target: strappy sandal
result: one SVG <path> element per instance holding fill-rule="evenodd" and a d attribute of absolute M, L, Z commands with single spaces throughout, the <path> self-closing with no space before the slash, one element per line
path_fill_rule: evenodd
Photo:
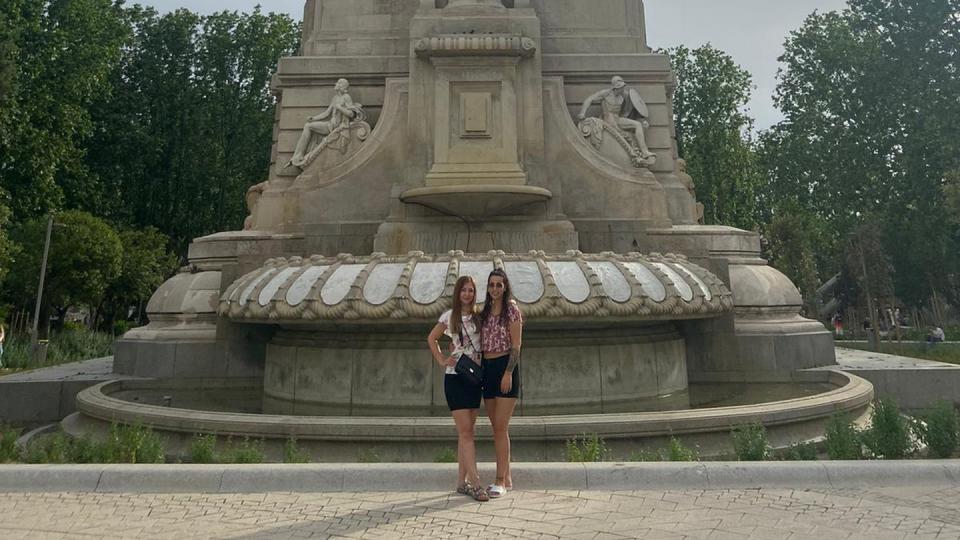
<path fill-rule="evenodd" d="M 497 480 L 499 483 L 492 484 L 487 487 L 487 492 L 491 498 L 498 498 L 506 494 L 507 488 L 503 484 L 503 479 L 499 478 Z"/>
<path fill-rule="evenodd" d="M 471 483 L 466 482 L 458 485 L 456 489 L 456 493 L 464 495 L 470 495 Z"/>
<path fill-rule="evenodd" d="M 479 486 L 470 486 L 468 483 L 467 495 L 471 497 L 476 501 L 481 502 L 485 502 L 489 501 L 491 497 L 485 489 Z"/>

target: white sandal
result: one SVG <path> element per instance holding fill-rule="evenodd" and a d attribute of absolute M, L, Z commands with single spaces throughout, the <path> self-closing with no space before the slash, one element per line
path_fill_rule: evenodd
<path fill-rule="evenodd" d="M 507 493 L 507 488 L 501 485 L 491 484 L 487 489 L 490 498 L 498 498 L 502 496 Z"/>

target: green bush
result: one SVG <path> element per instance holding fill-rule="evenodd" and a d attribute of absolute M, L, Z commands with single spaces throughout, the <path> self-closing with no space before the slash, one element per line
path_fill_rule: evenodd
<path fill-rule="evenodd" d="M 28 444 L 23 458 L 27 463 L 36 464 L 60 464 L 69 463 L 70 451 L 70 447 L 72 444 L 72 439 L 62 432 L 57 432 L 50 435 L 43 435 L 35 439 Z"/>
<path fill-rule="evenodd" d="M 311 462 L 311 456 L 307 450 L 299 448 L 296 438 L 288 438 L 284 446 L 284 463 L 307 463 Z"/>
<path fill-rule="evenodd" d="M 597 433 L 592 434 L 584 434 L 579 437 L 575 437 L 565 442 L 564 457 L 567 462 L 602 462 L 607 458 L 609 453 L 604 440 Z"/>
<path fill-rule="evenodd" d="M 262 440 L 252 440 L 248 437 L 244 437 L 243 441 L 237 445 L 231 440 L 229 440 L 227 449 L 221 457 L 221 461 L 225 463 L 244 464 L 250 464 L 263 463 L 265 459 Z"/>
<path fill-rule="evenodd" d="M 861 434 L 843 414 L 838 414 L 833 416 L 828 424 L 825 437 L 825 445 L 829 459 L 834 460 L 860 460 L 863 456 Z"/>
<path fill-rule="evenodd" d="M 217 436 L 210 434 L 195 434 L 191 440 L 190 449 L 190 459 L 192 463 L 201 464 L 209 464 L 217 462 L 217 457 L 215 451 Z"/>
<path fill-rule="evenodd" d="M 458 459 L 457 452 L 450 448 L 442 448 L 434 457 L 434 463 L 457 463 Z"/>
<path fill-rule="evenodd" d="M 931 457 L 943 459 L 952 457 L 958 446 L 958 427 L 960 427 L 960 419 L 952 403 L 944 401 L 938 401 L 930 411 L 923 415 L 922 420 L 914 423 L 914 430 L 920 440 L 927 445 Z"/>
<path fill-rule="evenodd" d="M 382 461 L 376 450 L 371 448 L 365 449 L 359 449 L 357 456 L 357 461 L 361 463 L 378 463 Z"/>
<path fill-rule="evenodd" d="M 783 457 L 784 460 L 789 461 L 813 461 L 817 459 L 817 452 L 815 444 L 811 442 L 795 443 L 789 447 Z"/>
<path fill-rule="evenodd" d="M 689 462 L 698 461 L 699 459 L 698 453 L 693 449 L 691 449 L 683 445 L 681 441 L 675 437 L 671 437 L 668 448 L 668 460 L 672 462 Z"/>
<path fill-rule="evenodd" d="M 134 425 L 114 424 L 111 428 L 110 434 L 102 449 L 104 461 L 111 463 L 128 463 L 132 464 L 165 463 L 165 452 L 163 442 L 159 436 L 150 429 L 139 424 Z"/>
<path fill-rule="evenodd" d="M 765 427 L 759 423 L 754 423 L 741 426 L 735 427 L 731 434 L 735 453 L 739 461 L 762 461 L 769 458 L 771 448 L 768 441 Z"/>
<path fill-rule="evenodd" d="M 891 398 L 879 399 L 875 402 L 871 417 L 871 427 L 863 435 L 863 441 L 875 456 L 885 459 L 902 459 L 914 450 L 907 421 L 901 414 L 897 404 Z"/>
<path fill-rule="evenodd" d="M 20 457 L 20 452 L 16 444 L 17 440 L 21 434 L 21 430 L 17 429 L 0 426 L 0 463 L 6 463 L 18 461 Z"/>
<path fill-rule="evenodd" d="M 74 329 L 67 329 L 61 332 L 53 333 L 50 337 L 45 361 L 41 364 L 33 360 L 32 349 L 29 337 L 22 335 L 8 335 L 4 348 L 3 367 L 14 369 L 31 369 L 109 356 L 112 354 L 114 338 L 111 334 L 94 332 L 81 327 Z"/>

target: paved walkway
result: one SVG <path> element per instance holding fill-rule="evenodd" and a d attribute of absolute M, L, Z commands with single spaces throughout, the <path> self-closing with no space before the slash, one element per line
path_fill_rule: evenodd
<path fill-rule="evenodd" d="M 292 493 L 240 494 L 144 494 L 0 493 L 0 537 L 7 539 L 26 538 L 324 538 L 465 538 L 604 539 L 608 538 L 818 540 L 865 538 L 873 540 L 912 538 L 960 538 L 960 489 L 942 488 L 700 490 L 688 491 L 519 491 L 487 503 L 476 503 L 466 497 L 445 492 L 296 494 Z"/>

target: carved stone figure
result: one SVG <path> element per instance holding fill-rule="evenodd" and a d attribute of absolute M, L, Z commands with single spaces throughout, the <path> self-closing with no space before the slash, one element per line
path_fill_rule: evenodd
<path fill-rule="evenodd" d="M 346 152 L 352 137 L 356 137 L 361 141 L 365 140 L 371 130 L 370 126 L 366 123 L 362 105 L 354 102 L 348 91 L 349 83 L 347 79 L 340 78 L 335 85 L 336 93 L 329 106 L 324 112 L 309 118 L 304 127 L 289 165 L 303 169 L 308 165 L 322 152 L 328 148 L 336 149 L 342 153 Z M 316 134 L 322 137 L 319 143 L 311 149 L 310 144 Z"/>
<path fill-rule="evenodd" d="M 694 212 L 697 223 L 704 224 L 704 218 L 705 208 L 703 204 L 699 202 L 696 202 L 695 184 L 691 175 L 687 173 L 687 163 L 685 159 L 677 159 L 677 167 L 678 171 L 677 176 L 681 182 L 686 188 L 689 193 L 694 200 Z"/>
<path fill-rule="evenodd" d="M 252 230 L 254 226 L 253 222 L 255 213 L 261 197 L 268 183 L 265 181 L 252 186 L 248 190 L 246 196 L 246 202 L 249 214 L 244 222 L 244 230 Z"/>
<path fill-rule="evenodd" d="M 615 75 L 611 81 L 611 88 L 602 90 L 588 97 L 585 101 L 578 116 L 580 132 L 590 139 L 595 148 L 599 149 L 603 139 L 604 130 L 617 139 L 629 154 L 635 167 L 651 167 L 655 162 L 656 156 L 646 147 L 645 130 L 648 126 L 649 109 L 637 90 L 627 86 L 623 78 Z M 587 118 L 587 112 L 595 101 L 601 101 L 601 116 L 597 118 Z"/>

